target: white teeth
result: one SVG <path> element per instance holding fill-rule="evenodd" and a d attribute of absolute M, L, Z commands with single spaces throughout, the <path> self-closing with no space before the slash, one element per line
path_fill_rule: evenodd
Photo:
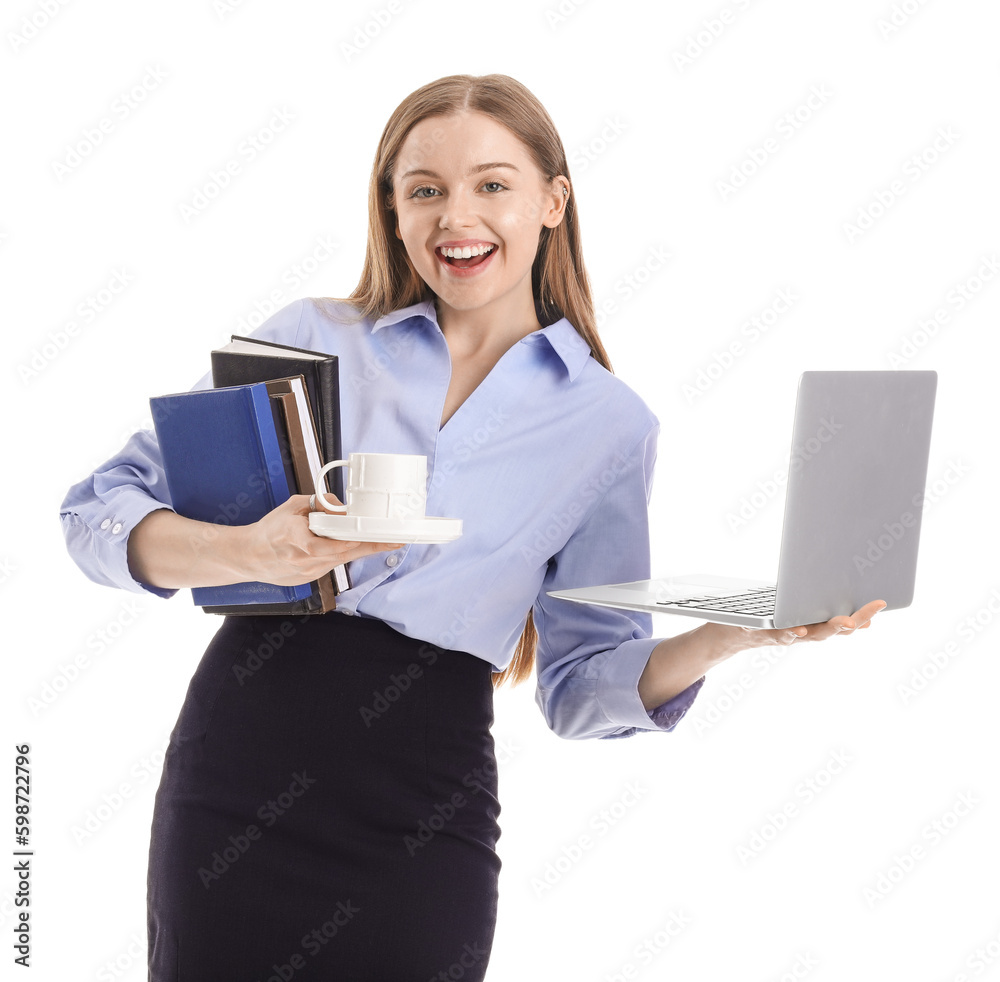
<path fill-rule="evenodd" d="M 479 255 L 487 253 L 493 250 L 495 246 L 493 244 L 488 245 L 458 248 L 445 248 L 440 250 L 443 255 L 450 258 L 463 258 L 467 259 Z"/>

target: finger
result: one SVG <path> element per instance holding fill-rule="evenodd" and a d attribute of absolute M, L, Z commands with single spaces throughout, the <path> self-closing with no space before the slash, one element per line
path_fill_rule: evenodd
<path fill-rule="evenodd" d="M 382 552 L 403 548 L 404 544 L 394 543 L 385 543 L 361 541 L 333 540 L 327 540 L 337 543 L 336 553 L 349 555 L 349 559 L 360 558 Z"/>
<path fill-rule="evenodd" d="M 294 513 L 299 514 L 306 515 L 312 510 L 310 506 L 311 502 L 311 496 L 304 494 L 292 494 L 284 504 Z"/>
<path fill-rule="evenodd" d="M 760 637 L 766 637 L 767 641 L 763 644 L 785 646 L 794 644 L 805 636 L 802 632 L 806 630 L 801 627 L 778 630 L 764 630 L 757 632 Z"/>
<path fill-rule="evenodd" d="M 852 629 L 863 629 L 868 627 L 876 613 L 884 609 L 887 605 L 883 600 L 876 600 L 865 605 L 853 614 L 851 618 L 853 622 Z"/>
<path fill-rule="evenodd" d="M 845 615 L 839 615 L 829 621 L 808 625 L 800 626 L 792 630 L 796 632 L 799 640 L 821 641 L 841 633 L 848 633 L 853 629 L 853 625 Z"/>
<path fill-rule="evenodd" d="M 315 494 L 311 495 L 302 495 L 306 502 L 307 507 L 306 511 L 316 511 L 320 513 L 328 511 L 317 498 Z M 336 495 L 328 491 L 324 495 L 326 502 L 331 506 L 338 506 L 343 504 Z M 301 497 L 297 495 L 294 497 Z"/>

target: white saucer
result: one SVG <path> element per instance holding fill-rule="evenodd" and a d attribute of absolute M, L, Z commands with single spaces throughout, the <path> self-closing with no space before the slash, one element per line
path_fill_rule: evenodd
<path fill-rule="evenodd" d="M 446 543 L 456 539 L 462 535 L 462 519 L 430 517 L 407 519 L 361 516 L 349 516 L 317 511 L 309 513 L 309 528 L 317 535 L 340 540 L 382 543 Z"/>

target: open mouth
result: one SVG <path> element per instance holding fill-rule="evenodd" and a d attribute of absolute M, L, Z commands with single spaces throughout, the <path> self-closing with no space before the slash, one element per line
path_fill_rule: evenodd
<path fill-rule="evenodd" d="M 435 250 L 439 258 L 450 266 L 461 269 L 468 269 L 482 264 L 496 252 L 497 247 L 492 244 L 480 246 L 442 250 L 440 247 Z M 446 253 L 453 253 L 449 257 Z"/>

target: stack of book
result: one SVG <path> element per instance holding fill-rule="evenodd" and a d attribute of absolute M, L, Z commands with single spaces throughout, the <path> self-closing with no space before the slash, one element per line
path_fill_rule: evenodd
<path fill-rule="evenodd" d="M 213 388 L 150 398 L 150 407 L 161 452 L 171 507 L 183 517 L 216 524 L 243 525 L 254 523 L 295 493 L 312 494 L 314 476 L 324 461 L 342 458 L 338 366 L 334 355 L 233 335 L 230 344 L 211 353 Z M 249 582 L 192 589 L 193 602 L 213 614 L 324 613 L 336 607 L 335 595 L 351 587 L 346 566 L 340 566 L 311 583 L 294 586 Z M 343 501 L 340 471 L 326 487 Z"/>

